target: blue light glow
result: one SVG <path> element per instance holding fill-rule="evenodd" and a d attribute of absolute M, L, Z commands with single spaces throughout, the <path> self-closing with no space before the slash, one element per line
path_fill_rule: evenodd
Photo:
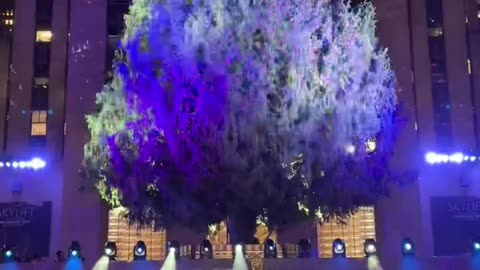
<path fill-rule="evenodd" d="M 7 250 L 5 253 L 5 256 L 8 257 L 12 257 L 13 256 L 13 252 L 11 250 Z"/>
<path fill-rule="evenodd" d="M 78 255 L 78 251 L 74 250 L 72 250 L 71 253 L 72 256 L 77 257 Z"/>
<path fill-rule="evenodd" d="M 468 162 L 471 162 L 480 161 L 480 157 L 474 156 L 466 155 L 460 152 L 458 152 L 451 154 L 447 154 L 432 152 L 428 152 L 425 156 L 425 161 L 429 164 L 433 165 L 440 164 L 448 164 L 446 163 L 460 164 Z"/>
<path fill-rule="evenodd" d="M 42 169 L 46 167 L 46 162 L 40 158 L 32 158 L 31 160 L 23 161 L 12 161 L 0 162 L 0 168 L 4 168 L 4 167 L 16 169 L 20 168 L 21 169 L 30 169 L 37 170 Z"/>

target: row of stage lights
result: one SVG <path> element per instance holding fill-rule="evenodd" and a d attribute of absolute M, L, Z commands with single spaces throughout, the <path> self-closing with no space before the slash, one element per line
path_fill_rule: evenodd
<path fill-rule="evenodd" d="M 46 164 L 47 163 L 43 160 L 39 158 L 33 158 L 33 159 L 25 161 L 5 161 L 7 162 L 0 161 L 0 168 L 4 168 L 23 169 L 30 169 L 37 170 L 45 168 Z"/>
<path fill-rule="evenodd" d="M 344 242 L 340 239 L 336 239 L 333 243 L 332 249 L 333 253 L 333 257 L 341 257 L 346 258 L 346 247 Z M 401 252 L 403 256 L 415 256 L 415 246 L 412 240 L 406 237 L 401 244 Z M 376 256 L 377 249 L 375 240 L 371 239 L 367 239 L 364 243 L 364 250 L 366 257 Z M 471 254 L 475 256 L 480 256 L 480 240 L 473 240 L 471 244 Z"/>
<path fill-rule="evenodd" d="M 334 258 L 346 258 L 347 251 L 345 243 L 342 239 L 334 239 L 332 246 L 332 253 Z M 134 261 L 143 261 L 147 260 L 147 245 L 142 241 L 138 241 L 134 247 L 133 251 L 134 257 Z M 307 239 L 303 239 L 299 241 L 299 258 L 312 258 L 312 247 L 311 242 Z M 209 240 L 203 240 L 200 246 L 199 254 L 201 259 L 213 259 L 213 249 Z M 267 239 L 264 245 L 264 258 L 277 258 L 277 247 L 275 243 L 272 239 Z M 415 245 L 409 238 L 405 238 L 401 244 L 401 252 L 403 256 L 415 256 Z M 117 247 L 115 242 L 106 242 L 104 249 L 104 256 L 108 257 L 110 261 L 115 261 L 117 256 Z M 376 256 L 377 252 L 377 246 L 374 239 L 366 239 L 364 243 L 364 252 L 366 257 Z M 72 241 L 68 251 L 69 258 L 77 258 L 82 259 L 80 243 L 77 241 Z M 15 248 L 11 246 L 3 246 L 2 250 L 3 258 L 3 262 L 11 262 L 15 260 Z M 170 254 L 174 254 L 177 259 L 180 255 L 180 244 L 176 241 L 169 241 L 167 244 L 167 249 Z M 480 255 L 480 241 L 472 241 L 471 251 L 472 255 Z M 243 244 L 236 244 L 232 255 L 245 253 L 245 249 Z"/>

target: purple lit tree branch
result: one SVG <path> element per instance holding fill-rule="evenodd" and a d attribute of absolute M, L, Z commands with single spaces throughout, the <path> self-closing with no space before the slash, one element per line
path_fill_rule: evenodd
<path fill-rule="evenodd" d="M 277 228 L 304 218 L 323 219 L 347 216 L 360 206 L 374 203 L 385 192 L 384 187 L 391 178 L 388 165 L 396 121 L 395 79 L 385 50 L 380 48 L 374 35 L 375 29 L 374 8 L 368 3 L 353 8 L 339 1 L 266 0 L 262 1 L 232 0 L 194 1 L 186 4 L 182 1 L 136 0 L 126 18 L 126 30 L 114 66 L 115 76 L 97 96 L 99 111 L 87 117 L 92 140 L 85 146 L 85 166 L 88 178 L 94 182 L 103 198 L 111 206 L 125 206 L 133 220 L 165 227 L 180 223 L 205 231 L 208 225 L 228 218 L 238 239 L 244 240 L 251 235 L 257 218 L 262 218 L 271 227 Z"/>

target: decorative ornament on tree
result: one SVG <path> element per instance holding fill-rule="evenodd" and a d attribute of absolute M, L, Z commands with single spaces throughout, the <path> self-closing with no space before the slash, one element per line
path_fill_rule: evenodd
<path fill-rule="evenodd" d="M 102 197 L 111 207 L 121 205 L 129 209 L 131 219 L 165 228 L 178 222 L 205 231 L 208 225 L 228 219 L 229 228 L 238 239 L 245 240 L 253 234 L 258 216 L 271 228 L 295 222 L 302 218 L 323 219 L 348 216 L 360 206 L 374 203 L 391 177 L 387 162 L 391 151 L 396 115 L 395 79 L 385 50 L 380 48 L 375 35 L 374 7 L 366 3 L 353 8 L 341 1 L 266 0 L 262 1 L 238 0 L 190 1 L 178 1 L 136 0 L 126 18 L 126 29 L 114 68 L 114 77 L 97 96 L 99 111 L 86 117 L 92 138 L 85 148 L 85 166 L 88 178 L 94 181 Z"/>

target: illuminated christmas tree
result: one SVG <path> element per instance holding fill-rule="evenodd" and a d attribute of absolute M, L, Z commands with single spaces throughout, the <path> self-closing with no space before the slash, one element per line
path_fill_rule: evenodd
<path fill-rule="evenodd" d="M 372 204 L 385 192 L 385 184 L 393 178 L 388 169 L 396 120 L 395 79 L 385 50 L 379 47 L 375 32 L 374 6 L 366 3 L 353 7 L 340 1 L 330 0 L 305 1 L 301 0 L 238 0 L 182 1 L 136 0 L 126 18 L 126 29 L 114 65 L 114 77 L 97 96 L 99 111 L 87 117 L 92 140 L 85 146 L 85 166 L 88 178 L 96 185 L 103 199 L 113 207 L 121 205 L 128 208 L 131 219 L 165 228 L 178 223 L 205 231 L 208 225 L 227 219 L 236 240 L 245 240 L 252 234 L 258 219 L 275 229 L 303 218 L 324 219 L 347 216 L 360 206 Z"/>

